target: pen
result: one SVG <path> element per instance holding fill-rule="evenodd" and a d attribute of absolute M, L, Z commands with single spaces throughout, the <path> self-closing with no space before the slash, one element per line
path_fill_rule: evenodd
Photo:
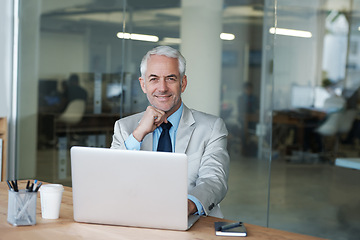
<path fill-rule="evenodd" d="M 243 223 L 241 222 L 237 222 L 233 223 L 221 226 L 220 229 L 220 231 L 223 231 L 237 227 L 242 226 Z"/>
<path fill-rule="evenodd" d="M 15 182 L 12 180 L 11 182 L 13 190 L 16 192 L 17 192 L 17 188 Z"/>
<path fill-rule="evenodd" d="M 13 189 L 9 181 L 8 180 L 6 181 L 9 188 L 9 190 L 13 191 Z"/>
<path fill-rule="evenodd" d="M 34 183 L 32 183 L 29 188 L 28 191 L 29 192 L 33 192 Z"/>
<path fill-rule="evenodd" d="M 39 180 L 35 180 L 34 183 L 32 190 L 32 191 L 36 191 L 35 190 L 37 187 L 37 181 Z"/>
<path fill-rule="evenodd" d="M 35 192 L 37 192 L 41 186 L 42 184 L 42 182 L 40 182 L 37 186 L 35 190 Z"/>
<path fill-rule="evenodd" d="M 27 182 L 26 189 L 28 190 L 29 189 L 30 181 L 29 179 Z"/>

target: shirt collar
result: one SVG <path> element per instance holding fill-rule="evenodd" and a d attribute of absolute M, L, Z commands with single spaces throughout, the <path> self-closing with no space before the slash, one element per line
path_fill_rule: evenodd
<path fill-rule="evenodd" d="M 180 120 L 183 110 L 183 103 L 181 103 L 181 105 L 178 110 L 171 115 L 166 119 L 170 122 L 171 122 L 172 125 L 175 131 L 177 130 Z"/>

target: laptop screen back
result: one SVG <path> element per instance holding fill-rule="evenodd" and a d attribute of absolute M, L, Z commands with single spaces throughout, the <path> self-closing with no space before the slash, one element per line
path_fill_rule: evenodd
<path fill-rule="evenodd" d="M 187 158 L 186 154 L 140 151 L 133 151 L 85 147 L 72 147 L 71 153 L 72 180 L 74 215 L 75 221 L 93 223 L 118 225 L 142 227 L 183 230 L 187 230 Z"/>

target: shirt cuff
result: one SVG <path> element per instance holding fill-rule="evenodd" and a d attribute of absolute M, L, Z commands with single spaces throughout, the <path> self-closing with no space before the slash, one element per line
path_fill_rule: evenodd
<path fill-rule="evenodd" d="M 191 195 L 188 195 L 188 199 L 195 203 L 197 210 L 198 211 L 193 214 L 201 215 L 205 215 L 204 210 L 203 212 L 203 207 L 200 201 L 195 197 Z"/>
<path fill-rule="evenodd" d="M 125 141 L 125 146 L 127 150 L 140 150 L 141 144 L 143 142 L 138 142 L 134 137 L 132 133 Z"/>

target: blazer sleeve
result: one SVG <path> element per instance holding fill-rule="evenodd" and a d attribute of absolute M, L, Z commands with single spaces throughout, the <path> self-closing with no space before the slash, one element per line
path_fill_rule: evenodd
<path fill-rule="evenodd" d="M 112 141 L 111 146 L 112 149 L 119 149 L 126 150 L 125 141 L 126 139 L 129 135 L 123 132 L 121 128 L 121 124 L 120 120 L 119 120 L 115 122 L 114 127 L 114 132 Z"/>
<path fill-rule="evenodd" d="M 217 118 L 212 127 L 205 130 L 204 131 L 210 132 L 208 139 L 205 140 L 203 151 L 200 161 L 197 178 L 194 187 L 189 192 L 189 194 L 197 198 L 201 203 L 203 205 L 205 214 L 208 215 L 212 209 L 220 203 L 226 195 L 228 188 L 227 181 L 228 183 L 229 165 L 230 161 L 227 149 L 227 137 L 228 133 L 224 122 L 221 118 Z M 193 161 L 190 158 L 189 161 Z"/>
<path fill-rule="evenodd" d="M 126 150 L 125 142 L 128 137 L 129 137 L 137 126 L 143 114 L 143 112 L 141 113 L 136 114 L 123 118 L 122 118 L 116 121 L 114 125 L 114 131 L 111 146 L 112 149 L 119 149 Z"/>

